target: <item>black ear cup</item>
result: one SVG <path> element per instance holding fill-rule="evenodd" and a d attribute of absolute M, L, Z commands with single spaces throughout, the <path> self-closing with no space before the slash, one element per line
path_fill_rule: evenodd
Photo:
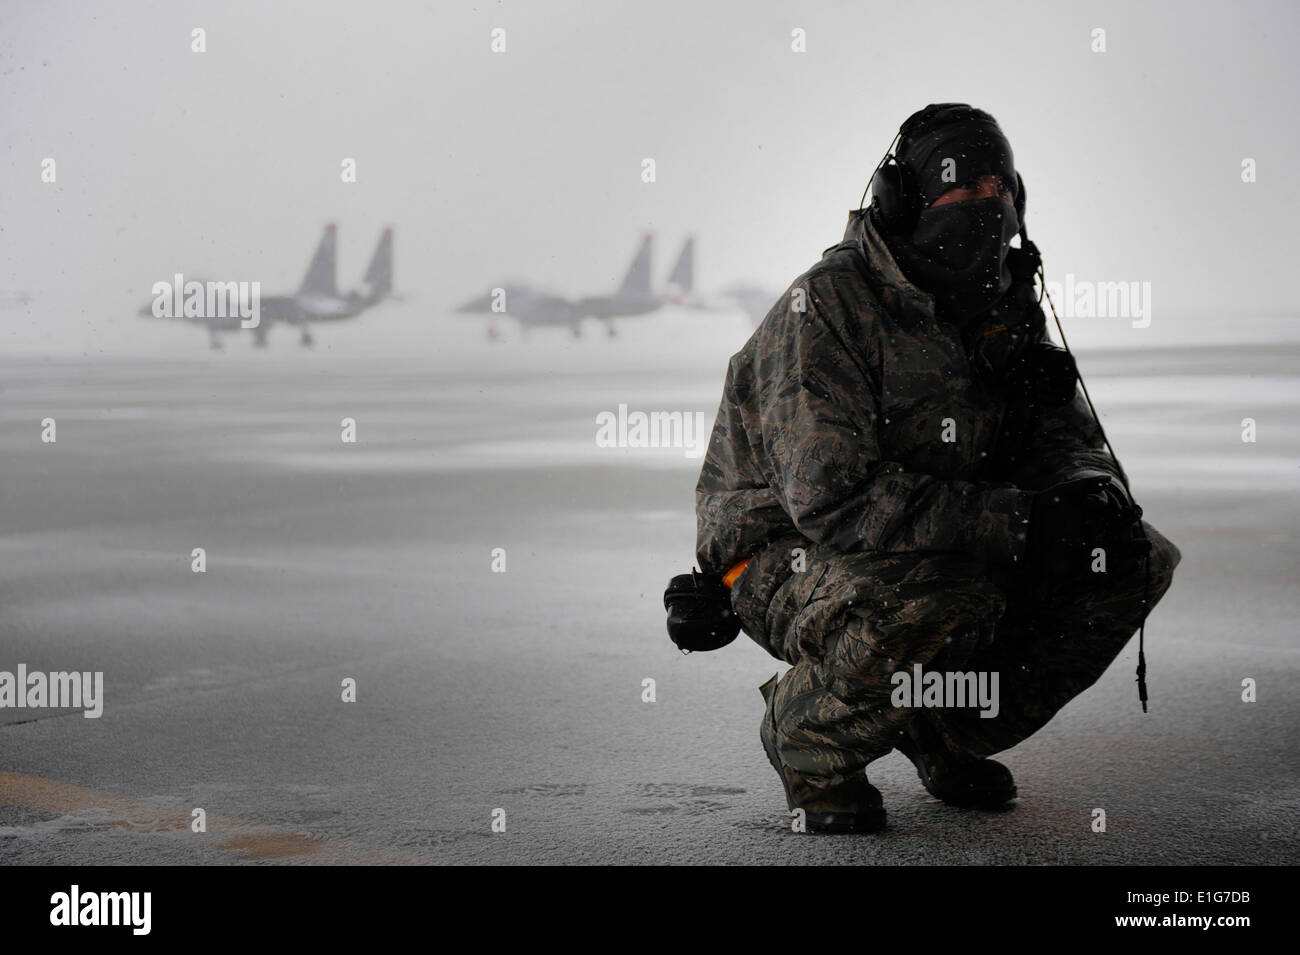
<path fill-rule="evenodd" d="M 916 193 L 909 170 L 897 163 L 892 156 L 875 172 L 871 184 L 874 206 L 886 230 L 895 233 L 903 233 L 909 231 L 919 212 L 917 208 Z"/>
<path fill-rule="evenodd" d="M 896 156 L 891 153 L 872 179 L 873 206 L 877 209 L 881 220 L 888 231 L 903 234 L 911 231 L 921 210 L 920 197 L 911 170 L 897 162 Z M 929 104 L 922 110 L 905 120 L 899 130 L 897 141 L 901 145 L 915 128 L 923 124 L 935 114 L 946 109 L 966 104 Z"/>
<path fill-rule="evenodd" d="M 1023 228 L 1024 224 L 1025 208 L 1025 184 L 1022 176 L 1017 171 L 1017 187 L 1014 205 L 1018 221 Z"/>

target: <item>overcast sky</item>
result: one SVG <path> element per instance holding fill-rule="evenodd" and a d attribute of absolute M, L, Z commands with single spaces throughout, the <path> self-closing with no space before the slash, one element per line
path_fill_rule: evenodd
<path fill-rule="evenodd" d="M 427 304 L 453 305 L 508 277 L 522 277 L 573 294 L 607 291 L 619 280 L 643 230 L 658 234 L 656 281 L 662 281 L 684 236 L 699 235 L 699 283 L 707 289 L 746 279 L 780 290 L 836 242 L 869 174 L 905 116 L 932 101 L 967 101 L 995 114 L 1012 144 L 1029 193 L 1028 222 L 1053 278 L 1151 281 L 1157 320 L 1292 310 L 1300 199 L 1290 180 L 1300 140 L 1296 118 L 1300 5 L 1291 2 L 1043 3 L 624 2 L 64 2 L 0 0 L 5 26 L 0 35 L 0 289 L 24 289 L 37 298 L 32 309 L 0 311 L 9 342 L 21 341 L 33 321 L 76 348 L 113 333 L 173 270 L 199 277 L 259 279 L 266 294 L 295 288 L 324 222 L 340 223 L 340 283 L 356 283 L 382 226 L 396 226 L 398 286 Z M 358 183 L 339 180 L 344 157 L 357 159 Z M 1241 161 L 1257 160 L 1258 183 L 1241 183 Z M 190 52 L 194 27 L 206 29 L 207 53 Z M 492 29 L 505 28 L 507 52 L 490 52 Z M 791 52 L 791 30 L 806 30 L 807 53 Z M 40 182 L 45 157 L 57 161 L 57 183 Z M 640 181 L 645 156 L 657 162 L 657 183 Z M 1093 29 L 1105 28 L 1107 52 L 1091 52 Z"/>

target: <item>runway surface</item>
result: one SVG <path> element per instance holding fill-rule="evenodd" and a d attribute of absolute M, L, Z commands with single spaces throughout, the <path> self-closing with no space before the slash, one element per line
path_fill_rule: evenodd
<path fill-rule="evenodd" d="M 782 667 L 744 637 L 719 653 L 680 656 L 665 637 L 661 592 L 693 560 L 693 488 L 700 462 L 682 449 L 599 448 L 596 415 L 629 409 L 703 412 L 711 427 L 726 362 L 748 331 L 720 323 L 698 337 L 689 315 L 628 325 L 617 338 L 545 336 L 489 344 L 467 334 L 388 355 L 338 348 L 299 353 L 284 339 L 263 355 L 241 344 L 209 357 L 199 336 L 169 356 L 0 359 L 0 439 L 7 468 L 0 490 L 0 669 L 104 671 L 104 715 L 90 720 L 73 710 L 0 709 L 0 863 L 711 863 L 716 864 L 1297 863 L 1300 786 L 1294 729 L 1300 719 L 1296 618 L 1300 455 L 1299 343 L 1087 351 L 1079 361 L 1146 514 L 1184 553 L 1173 587 L 1147 625 L 1151 713 L 1142 714 L 1133 684 L 1136 638 L 1104 677 L 1033 738 L 999 757 L 1017 776 L 1019 803 L 997 814 L 955 810 L 932 800 L 897 752 L 870 767 L 891 819 L 882 836 L 830 837 L 792 833 L 778 781 L 758 746 L 759 684 Z M 1256 419 L 1258 441 L 1241 442 L 1244 417 Z M 1258 702 L 1241 702 L 1245 678 L 1257 680 Z M 193 548 L 206 550 L 206 573 L 191 572 Z M 194 808 L 206 811 L 207 833 L 190 831 Z M 40 441 L 43 418 L 56 420 L 56 442 Z M 340 440 L 345 418 L 356 420 L 356 443 Z M 343 680 L 356 680 L 356 703 L 341 700 Z M 1091 829 L 1096 808 L 1106 810 L 1106 832 Z M 493 572 L 494 549 L 504 549 L 505 573 Z M 655 680 L 655 702 L 642 701 L 644 680 Z M 504 810 L 505 832 L 493 832 L 494 810 Z"/>

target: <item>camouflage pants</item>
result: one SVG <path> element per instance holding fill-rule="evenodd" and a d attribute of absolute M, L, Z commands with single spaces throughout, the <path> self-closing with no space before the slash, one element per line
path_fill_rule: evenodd
<path fill-rule="evenodd" d="M 895 739 L 913 717 L 927 719 L 953 752 L 982 758 L 1014 746 L 1041 728 L 1070 700 L 1098 680 L 1140 626 L 1146 577 L 1141 566 L 1135 573 L 1056 587 L 1046 599 L 1028 599 L 1017 575 L 961 554 L 948 552 L 841 553 L 797 537 L 775 542 L 756 554 L 732 590 L 732 604 L 749 635 L 774 656 L 792 665 L 770 696 L 766 718 L 774 720 L 779 754 L 788 767 L 830 784 L 855 773 L 893 748 Z M 920 664 L 924 670 L 999 673 L 999 705 L 996 717 L 983 718 L 978 707 L 922 708 L 892 705 L 893 674 Z M 1153 608 L 1168 589 L 1181 555 L 1177 547 L 1144 521 L 1151 547 L 1147 609 Z"/>

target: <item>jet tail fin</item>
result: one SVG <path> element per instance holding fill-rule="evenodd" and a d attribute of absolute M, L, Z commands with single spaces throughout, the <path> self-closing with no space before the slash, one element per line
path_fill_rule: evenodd
<path fill-rule="evenodd" d="M 372 295 L 379 299 L 391 293 L 393 284 L 393 265 L 392 261 L 393 233 L 392 228 L 385 228 L 377 245 L 363 279 L 364 283 Z"/>
<path fill-rule="evenodd" d="M 674 295 L 683 296 L 693 291 L 694 281 L 694 245 L 696 239 L 692 236 L 687 239 L 669 276 L 668 283 Z"/>
<path fill-rule="evenodd" d="M 653 234 L 647 233 L 643 238 L 642 242 L 616 294 L 620 298 L 648 298 L 651 294 L 651 261 L 653 242 Z"/>
<path fill-rule="evenodd" d="M 330 223 L 325 228 L 299 290 L 300 295 L 322 295 L 337 298 L 336 236 L 337 232 L 335 224 Z"/>

